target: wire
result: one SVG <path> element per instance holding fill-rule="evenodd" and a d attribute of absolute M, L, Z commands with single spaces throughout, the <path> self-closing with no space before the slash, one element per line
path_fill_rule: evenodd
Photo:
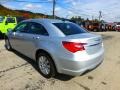
<path fill-rule="evenodd" d="M 90 15 L 82 13 L 83 14 L 79 13 L 82 11 L 78 10 L 74 9 L 76 8 L 69 7 L 67 8 L 65 7 L 63 8 L 69 11 L 76 13 L 74 14 L 78 14 L 81 15 L 79 14 L 86 16 L 90 16 Z M 57 4 L 58 6 L 62 7 L 58 2 Z"/>
<path fill-rule="evenodd" d="M 31 3 L 52 3 L 52 1 L 39 1 L 37 2 L 31 1 L 19 0 L 9 0 L 9 2 L 18 2 Z M 1 1 L 1 0 L 0 1 L 1 2 L 8 2 L 8 0 Z"/>

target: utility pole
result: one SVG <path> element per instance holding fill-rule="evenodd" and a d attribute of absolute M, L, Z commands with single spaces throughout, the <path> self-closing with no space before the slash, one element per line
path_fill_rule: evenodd
<path fill-rule="evenodd" d="M 69 15 L 66 15 L 66 19 L 68 19 Z"/>
<path fill-rule="evenodd" d="M 55 10 L 56 0 L 53 0 L 53 19 L 55 19 Z"/>
<path fill-rule="evenodd" d="M 102 11 L 99 11 L 99 22 L 101 19 L 102 15 Z"/>
<path fill-rule="evenodd" d="M 94 16 L 92 14 L 92 22 L 94 20 Z"/>

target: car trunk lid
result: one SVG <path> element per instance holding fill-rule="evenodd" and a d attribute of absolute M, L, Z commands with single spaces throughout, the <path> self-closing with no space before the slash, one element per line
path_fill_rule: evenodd
<path fill-rule="evenodd" d="M 97 52 L 99 52 L 99 51 L 102 47 L 102 39 L 101 35 L 97 35 L 90 33 L 82 33 L 84 34 L 79 34 L 66 36 L 66 40 L 70 42 L 73 42 L 84 43 L 84 47 L 86 51 L 89 55 L 93 54 Z"/>

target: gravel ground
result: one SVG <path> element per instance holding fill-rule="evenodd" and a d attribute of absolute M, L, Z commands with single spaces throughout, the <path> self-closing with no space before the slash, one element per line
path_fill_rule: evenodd
<path fill-rule="evenodd" d="M 65 75 L 59 75 L 54 78 L 50 79 L 46 79 L 40 75 L 37 69 L 35 62 L 31 60 L 16 52 L 11 52 L 7 51 L 4 47 L 4 40 L 0 40 L 0 90 L 120 90 L 120 48 L 120 33 L 116 32 L 101 32 L 97 34 L 101 34 L 103 37 L 105 49 L 105 58 L 103 62 L 100 66 L 93 70 L 81 76 L 73 77 Z"/>

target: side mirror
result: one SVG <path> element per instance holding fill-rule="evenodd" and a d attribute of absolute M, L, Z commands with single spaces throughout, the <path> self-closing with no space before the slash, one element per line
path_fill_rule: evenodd
<path fill-rule="evenodd" d="M 8 25 L 8 22 L 6 20 L 5 25 Z"/>
<path fill-rule="evenodd" d="M 8 27 L 7 32 L 12 32 L 13 29 L 9 28 Z"/>

